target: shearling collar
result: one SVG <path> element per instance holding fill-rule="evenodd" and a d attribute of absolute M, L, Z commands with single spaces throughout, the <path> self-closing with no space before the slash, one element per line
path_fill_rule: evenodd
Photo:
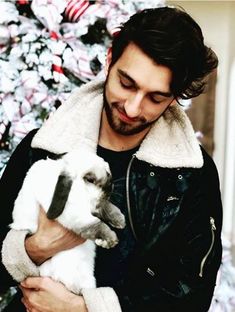
<path fill-rule="evenodd" d="M 73 149 L 87 147 L 96 153 L 99 131 L 101 114 L 103 105 L 103 87 L 104 81 L 97 79 L 74 90 L 68 100 L 48 119 L 37 133 L 32 142 L 32 147 L 44 149 L 54 153 L 62 153 L 67 152 Z M 201 151 L 190 121 L 184 112 L 178 105 L 174 105 L 164 113 L 152 127 L 142 143 L 135 156 L 141 160 L 146 161 L 156 166 L 172 168 L 185 167 L 199 168 L 203 166 L 203 159 Z"/>

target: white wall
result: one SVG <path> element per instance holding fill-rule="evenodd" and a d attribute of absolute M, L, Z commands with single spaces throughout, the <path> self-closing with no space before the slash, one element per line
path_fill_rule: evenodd
<path fill-rule="evenodd" d="M 235 82 L 235 68 L 233 69 L 234 77 L 231 77 L 233 63 L 235 60 L 235 38 L 234 34 L 235 26 L 235 1 L 170 1 L 166 3 L 172 5 L 176 4 L 182 6 L 199 24 L 202 28 L 206 44 L 210 46 L 216 53 L 219 59 L 218 78 L 216 92 L 215 130 L 214 137 L 215 143 L 214 158 L 219 172 L 224 205 L 224 225 L 223 229 L 226 236 L 231 239 L 233 230 L 232 219 L 234 219 L 234 226 L 235 224 L 235 135 Z M 233 241 L 235 245 L 235 229 Z"/>

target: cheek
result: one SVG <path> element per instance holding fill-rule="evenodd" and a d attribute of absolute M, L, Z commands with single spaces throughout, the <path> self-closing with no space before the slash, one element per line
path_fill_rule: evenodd
<path fill-rule="evenodd" d="M 108 87 L 110 86 L 106 86 L 105 92 L 106 98 L 109 104 L 113 102 L 113 100 L 115 97 L 114 93 L 111 91 L 112 89 Z"/>
<path fill-rule="evenodd" d="M 146 104 L 146 106 L 143 110 L 142 112 L 145 118 L 150 122 L 154 121 L 160 117 L 165 111 L 167 107 L 168 106 L 154 106 L 150 104 L 150 105 L 148 108 Z"/>

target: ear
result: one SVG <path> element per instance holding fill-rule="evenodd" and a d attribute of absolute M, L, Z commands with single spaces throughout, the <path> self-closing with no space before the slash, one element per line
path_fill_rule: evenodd
<path fill-rule="evenodd" d="M 110 47 L 109 49 L 108 47 L 107 53 L 105 65 L 104 69 L 106 77 L 108 75 L 109 69 L 112 59 L 112 47 Z"/>
<path fill-rule="evenodd" d="M 64 172 L 59 175 L 53 196 L 52 201 L 49 208 L 47 212 L 47 215 L 48 219 L 54 219 L 58 217 L 63 211 L 69 195 L 70 189 L 71 191 L 72 182 L 71 178 Z"/>
<path fill-rule="evenodd" d="M 48 159 L 49 158 L 53 160 L 58 160 L 62 158 L 63 156 L 67 154 L 68 153 L 64 153 L 58 154 L 51 153 L 48 155 Z"/>

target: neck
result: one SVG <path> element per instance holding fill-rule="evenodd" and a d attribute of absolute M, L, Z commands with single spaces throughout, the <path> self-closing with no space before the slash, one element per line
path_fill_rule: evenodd
<path fill-rule="evenodd" d="M 103 108 L 101 120 L 101 125 L 99 135 L 99 145 L 105 148 L 116 151 L 122 151 L 131 149 L 139 145 L 142 141 L 149 130 L 149 128 L 146 129 L 139 133 L 131 135 L 123 135 L 118 133 L 111 128 L 107 119 L 107 117 L 104 109 Z"/>

